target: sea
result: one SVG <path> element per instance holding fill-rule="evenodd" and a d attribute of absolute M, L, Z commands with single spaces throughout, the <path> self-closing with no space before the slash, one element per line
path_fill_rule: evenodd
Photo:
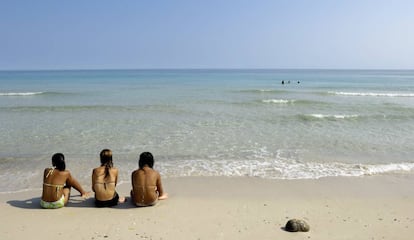
<path fill-rule="evenodd" d="M 137 168 L 140 153 L 147 151 L 153 153 L 155 160 L 154 168 L 161 173 L 163 178 L 201 176 L 248 177 L 270 179 L 314 179 L 326 177 L 362 177 L 385 174 L 414 174 L 414 70 L 316 70 L 284 69 L 151 69 L 147 70 L 74 70 L 32 71 L 0 71 L 0 192 L 9 192 L 41 189 L 43 169 L 51 166 L 51 156 L 58 152 L 65 154 L 67 170 L 89 189 L 92 169 L 100 165 L 99 152 L 107 147 L 113 151 L 114 164 L 120 171 L 119 179 L 120 183 L 128 183 L 131 172 Z"/>

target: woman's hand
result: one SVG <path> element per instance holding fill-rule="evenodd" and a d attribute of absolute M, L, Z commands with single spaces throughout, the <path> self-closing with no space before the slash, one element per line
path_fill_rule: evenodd
<path fill-rule="evenodd" d="M 160 200 L 164 200 L 168 198 L 168 193 L 165 193 L 157 198 Z"/>
<path fill-rule="evenodd" d="M 81 197 L 85 199 L 89 198 L 89 197 L 91 193 L 92 192 L 85 192 L 81 194 Z"/>

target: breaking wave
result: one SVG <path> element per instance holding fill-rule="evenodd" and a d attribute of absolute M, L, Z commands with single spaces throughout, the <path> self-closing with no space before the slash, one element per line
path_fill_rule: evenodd
<path fill-rule="evenodd" d="M 305 115 L 313 118 L 322 119 L 343 119 L 356 118 L 360 116 L 355 114 L 349 115 L 333 114 L 334 115 L 320 114 L 308 114 L 310 115 Z"/>
<path fill-rule="evenodd" d="M 2 92 L 4 93 L 0 93 L 0 96 L 31 96 L 44 94 L 46 92 Z"/>
<path fill-rule="evenodd" d="M 294 103 L 295 101 L 296 100 L 292 100 L 278 99 L 265 99 L 267 100 L 262 100 L 263 103 L 270 103 L 281 104 Z"/>
<path fill-rule="evenodd" d="M 387 93 L 369 92 L 328 92 L 331 94 L 347 96 L 360 96 L 377 97 L 414 97 L 414 93 Z"/>
<path fill-rule="evenodd" d="M 158 167 L 163 176 L 169 177 L 202 176 L 219 176 L 238 177 L 242 176 L 253 177 L 258 177 L 268 179 L 316 179 L 326 177 L 351 177 L 375 175 L 390 173 L 400 173 L 409 172 L 414 170 L 414 163 L 397 163 L 374 165 L 364 164 L 328 163 L 322 163 L 310 162 L 308 163 L 292 161 L 288 162 L 280 160 L 243 160 L 245 161 L 235 160 L 231 161 L 227 160 L 181 160 L 183 161 L 161 162 Z"/>

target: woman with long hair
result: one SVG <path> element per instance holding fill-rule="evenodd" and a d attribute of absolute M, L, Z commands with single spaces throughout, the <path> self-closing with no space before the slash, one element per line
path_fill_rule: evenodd
<path fill-rule="evenodd" d="M 100 152 L 100 158 L 101 166 L 93 169 L 92 176 L 92 189 L 95 193 L 95 205 L 98 207 L 109 207 L 117 205 L 119 201 L 121 203 L 125 201 L 125 197 L 119 197 L 118 193 L 117 193 L 115 188 L 117 183 L 118 177 L 118 169 L 113 166 L 112 153 L 111 149 L 105 149 Z"/>

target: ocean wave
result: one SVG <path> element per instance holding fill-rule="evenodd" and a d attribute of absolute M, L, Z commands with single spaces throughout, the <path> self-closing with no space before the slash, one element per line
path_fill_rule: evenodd
<path fill-rule="evenodd" d="M 216 160 L 210 159 L 188 160 L 159 160 L 156 167 L 163 177 L 167 178 L 172 177 L 252 177 L 267 179 L 283 179 L 287 180 L 304 179 L 318 179 L 328 177 L 358 177 L 389 174 L 414 174 L 414 163 L 406 162 L 401 163 L 379 164 L 367 164 L 351 163 L 329 162 L 324 163 L 314 162 L 302 162 L 293 160 L 286 157 L 280 156 L 275 159 L 239 160 Z M 22 178 L 11 180 L 13 175 L 17 172 L 8 170 L 0 175 L 0 193 L 8 193 L 38 190 L 38 184 L 33 184 L 33 180 L 39 179 L 41 172 L 37 171 Z M 124 172 L 129 172 L 132 166 L 125 164 L 119 168 Z M 119 184 L 128 183 L 129 179 L 125 175 L 119 180 Z M 83 182 L 88 182 L 89 178 L 85 176 L 77 180 Z"/>
<path fill-rule="evenodd" d="M 316 163 L 293 163 L 289 165 L 284 167 L 281 172 L 281 177 L 285 179 L 316 179 L 324 177 L 348 177 L 367 176 L 384 174 L 389 173 L 397 173 L 410 172 L 414 170 L 414 163 L 401 163 L 381 164 L 377 165 L 361 164 L 330 163 Z"/>
<path fill-rule="evenodd" d="M 389 113 L 385 114 L 368 114 L 364 115 L 354 114 L 321 114 L 317 113 L 311 114 L 300 114 L 296 116 L 298 118 L 302 120 L 309 121 L 335 120 L 358 120 L 366 121 L 364 120 L 370 121 L 374 120 L 381 121 L 383 120 L 388 121 L 394 121 L 401 120 L 408 121 L 414 118 L 414 109 L 409 109 L 405 110 L 403 109 L 396 113 L 390 114 Z"/>
<path fill-rule="evenodd" d="M 293 161 L 269 160 L 254 160 L 244 161 L 236 160 L 232 161 L 226 160 L 184 160 L 177 162 L 167 162 L 159 163 L 159 169 L 162 175 L 168 177 L 205 176 L 216 176 L 239 177 L 245 176 L 250 177 L 258 177 L 268 179 L 317 179 L 325 177 L 352 177 L 376 175 L 391 173 L 408 173 L 414 170 L 414 163 L 397 163 L 373 165 L 365 164 L 326 163 L 315 163 L 317 162 L 304 163 Z"/>
<path fill-rule="evenodd" d="M 263 99 L 263 100 L 256 101 L 258 102 L 268 104 L 286 104 L 305 105 L 313 105 L 311 106 L 318 105 L 324 105 L 327 103 L 316 101 L 311 100 L 293 99 Z"/>
<path fill-rule="evenodd" d="M 339 95 L 348 96 L 361 96 L 378 97 L 414 97 L 414 93 L 387 93 L 369 92 L 329 92 L 329 94 Z"/>
<path fill-rule="evenodd" d="M 310 115 L 305 115 L 313 118 L 322 119 L 343 119 L 356 118 L 360 116 L 356 114 L 349 115 L 333 114 L 332 115 L 326 114 L 325 114 L 308 114 Z"/>
<path fill-rule="evenodd" d="M 31 96 L 45 94 L 45 92 L 2 92 L 4 93 L 0 93 L 0 96 Z"/>
<path fill-rule="evenodd" d="M 292 100 L 278 99 L 265 99 L 267 100 L 262 100 L 263 103 L 270 103 L 281 104 L 294 103 L 295 101 L 296 100 Z"/>

